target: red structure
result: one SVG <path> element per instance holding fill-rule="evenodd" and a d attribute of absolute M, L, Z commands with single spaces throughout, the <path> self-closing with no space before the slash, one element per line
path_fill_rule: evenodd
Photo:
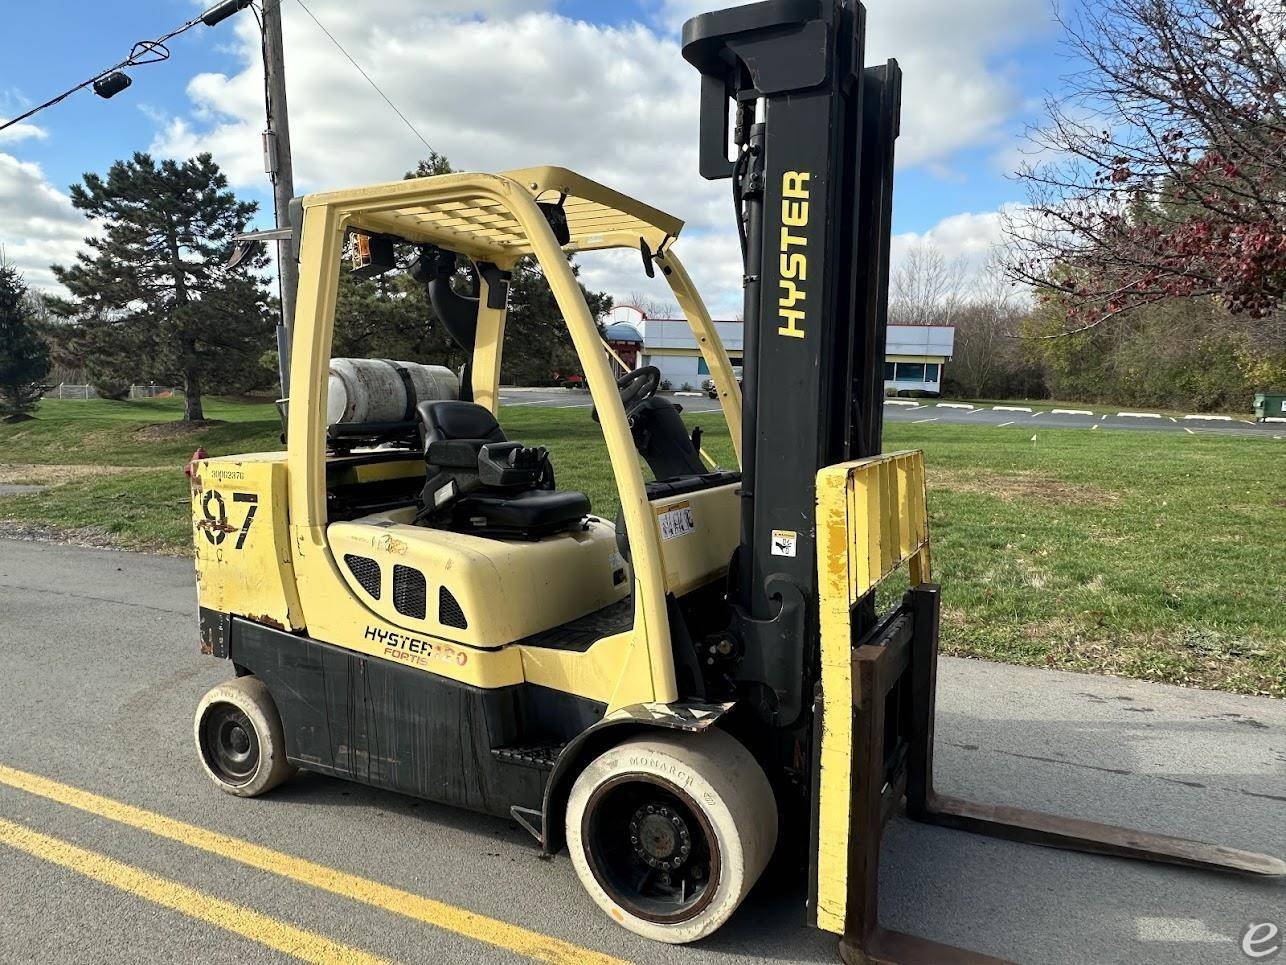
<path fill-rule="evenodd" d="M 636 327 L 626 322 L 617 322 L 608 326 L 604 334 L 604 340 L 626 366 L 628 372 L 638 368 L 640 354 L 643 348 L 643 337 Z M 624 373 L 613 359 L 613 366 L 618 376 Z"/>

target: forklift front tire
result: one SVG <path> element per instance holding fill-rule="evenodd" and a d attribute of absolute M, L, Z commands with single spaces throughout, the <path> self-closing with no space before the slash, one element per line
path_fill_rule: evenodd
<path fill-rule="evenodd" d="M 223 792 L 242 797 L 254 797 L 269 791 L 294 774 L 296 769 L 286 760 L 282 723 L 274 702 L 266 686 L 255 676 L 244 676 L 216 685 L 199 702 L 194 721 L 194 733 L 199 760 L 208 776 Z"/>
<path fill-rule="evenodd" d="M 693 942 L 713 933 L 733 914 L 767 865 L 777 841 L 778 817 L 774 795 L 766 775 L 749 751 L 731 735 L 714 728 L 698 734 L 651 733 L 622 742 L 593 760 L 574 782 L 566 813 L 566 839 L 579 880 L 599 907 L 621 926 L 645 938 L 673 944 Z"/>

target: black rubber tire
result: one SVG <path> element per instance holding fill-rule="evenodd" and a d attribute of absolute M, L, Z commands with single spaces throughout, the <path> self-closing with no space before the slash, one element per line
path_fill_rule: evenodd
<path fill-rule="evenodd" d="M 593 900 L 609 917 L 631 932 L 656 941 L 678 944 L 696 941 L 716 931 L 733 914 L 762 873 L 774 851 L 779 826 L 776 801 L 768 779 L 750 752 L 731 735 L 714 728 L 698 734 L 658 732 L 633 738 L 605 752 L 589 764 L 573 785 L 566 813 L 566 839 L 578 877 Z M 601 852 L 589 838 L 596 833 L 595 808 L 611 809 L 604 791 L 633 779 L 665 788 L 684 806 L 685 828 L 695 836 L 698 827 L 705 836 L 712 859 L 708 894 L 673 916 L 650 914 L 623 893 L 613 893 L 611 877 L 602 867 Z"/>
<path fill-rule="evenodd" d="M 208 777 L 224 792 L 241 797 L 254 797 L 265 793 L 292 776 L 297 771 L 286 759 L 284 736 L 280 717 L 267 687 L 255 676 L 243 676 L 215 686 L 200 701 L 194 719 L 194 735 L 198 759 Z"/>

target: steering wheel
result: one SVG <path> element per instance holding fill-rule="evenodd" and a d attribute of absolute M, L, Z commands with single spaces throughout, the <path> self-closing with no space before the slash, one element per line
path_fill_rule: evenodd
<path fill-rule="evenodd" d="M 656 366 L 646 366 L 619 377 L 617 383 L 627 420 L 647 401 L 656 395 L 659 390 L 662 379 L 661 371 Z M 600 421 L 596 407 L 591 415 L 595 422 Z"/>

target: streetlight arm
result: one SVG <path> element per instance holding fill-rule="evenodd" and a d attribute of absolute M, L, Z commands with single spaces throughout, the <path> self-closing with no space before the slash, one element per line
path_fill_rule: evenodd
<path fill-rule="evenodd" d="M 223 0 L 210 8 L 200 16 L 200 20 L 205 26 L 213 27 L 251 5 L 254 0 Z"/>

